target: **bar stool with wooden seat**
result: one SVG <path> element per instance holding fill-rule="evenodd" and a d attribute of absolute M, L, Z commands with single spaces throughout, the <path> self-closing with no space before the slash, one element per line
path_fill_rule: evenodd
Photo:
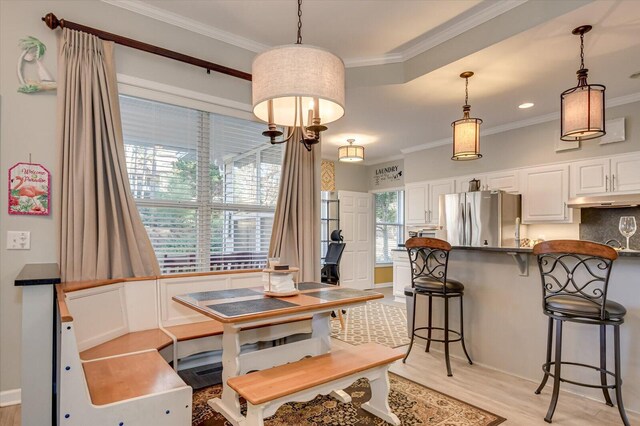
<path fill-rule="evenodd" d="M 449 344 L 460 341 L 469 364 L 473 364 L 465 346 L 463 320 L 463 303 L 464 285 L 458 281 L 447 278 L 448 261 L 451 245 L 447 242 L 439 239 L 414 237 L 406 241 L 405 245 L 410 259 L 412 273 L 413 305 L 411 342 L 402 363 L 407 360 L 416 337 L 427 341 L 425 352 L 429 352 L 431 341 L 444 343 L 446 365 L 448 377 L 452 375 L 449 352 Z M 428 296 L 428 326 L 415 328 L 416 308 L 418 296 Z M 460 304 L 460 331 L 449 330 L 449 298 L 459 298 Z M 442 298 L 444 302 L 444 327 L 434 327 L 432 323 L 432 301 L 434 297 Z M 443 330 L 443 339 L 432 338 L 432 330 Z M 416 333 L 424 330 L 428 332 L 426 336 Z M 451 333 L 458 337 L 450 338 Z"/>
<path fill-rule="evenodd" d="M 543 300 L 543 313 L 549 318 L 546 360 L 542 367 L 544 374 L 542 381 L 535 393 L 540 394 L 550 376 L 554 379 L 551 401 L 545 420 L 550 423 L 557 404 L 561 382 L 582 386 L 602 389 L 606 405 L 613 406 L 608 389 L 615 389 L 618 409 L 624 425 L 629 425 L 623 404 L 621 389 L 622 383 L 620 361 L 620 326 L 624 321 L 626 310 L 621 304 L 607 299 L 609 279 L 613 263 L 619 255 L 612 247 L 586 241 L 566 240 L 557 240 L 537 244 L 533 250 L 537 257 L 542 280 Z M 600 327 L 600 366 L 594 366 L 576 362 L 562 361 L 562 335 L 564 321 L 596 326 Z M 561 368 L 565 365 L 588 368 L 599 372 L 601 385 L 578 382 L 561 377 Z M 614 372 L 606 370 L 606 329 L 608 325 L 613 326 L 614 334 Z M 554 320 L 556 328 L 554 361 L 551 360 L 552 355 Z M 613 377 L 614 384 L 608 384 L 607 376 Z"/>

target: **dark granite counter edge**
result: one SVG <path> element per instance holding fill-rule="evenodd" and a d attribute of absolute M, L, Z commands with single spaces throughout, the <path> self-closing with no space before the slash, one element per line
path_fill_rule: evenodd
<path fill-rule="evenodd" d="M 14 286 L 52 285 L 57 284 L 61 282 L 59 267 L 57 263 L 43 263 L 39 264 L 26 264 L 19 273 L 14 282 Z"/>
<path fill-rule="evenodd" d="M 518 253 L 532 253 L 532 248 L 526 248 L 504 247 L 481 247 L 459 246 L 453 246 L 453 250 L 459 250 L 491 252 Z M 618 253 L 619 257 L 640 257 L 640 251 L 631 252 L 625 251 L 619 251 Z M 404 251 L 407 249 L 401 248 L 396 249 L 391 250 L 393 251 Z"/>

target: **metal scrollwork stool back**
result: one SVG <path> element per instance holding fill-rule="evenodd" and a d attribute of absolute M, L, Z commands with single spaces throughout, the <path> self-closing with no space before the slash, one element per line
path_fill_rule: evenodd
<path fill-rule="evenodd" d="M 408 252 L 412 273 L 413 305 L 411 343 L 402 362 L 406 362 L 416 337 L 427 341 L 426 346 L 426 352 L 429 352 L 431 341 L 444 343 L 446 365 L 448 376 L 452 376 L 449 352 L 449 344 L 460 341 L 465 354 L 470 365 L 472 362 L 467 351 L 464 340 L 463 301 L 464 287 L 462 283 L 447 278 L 447 272 L 449 256 L 451 245 L 447 242 L 439 239 L 414 237 L 406 241 L 405 246 Z M 416 328 L 416 307 L 418 296 L 428 296 L 428 326 Z M 449 330 L 449 298 L 459 298 L 460 304 L 460 331 Z M 444 298 L 444 327 L 434 327 L 432 323 L 432 303 L 433 297 Z M 432 330 L 443 330 L 443 339 L 432 338 Z M 426 336 L 417 333 L 424 330 L 428 332 Z M 449 337 L 450 333 L 456 335 L 453 339 Z"/>
<path fill-rule="evenodd" d="M 620 326 L 624 321 L 626 310 L 621 304 L 607 299 L 609 280 L 613 263 L 619 257 L 613 248 L 592 242 L 571 240 L 556 240 L 537 244 L 532 251 L 537 257 L 542 281 L 543 313 L 549 317 L 546 361 L 542 367 L 544 374 L 542 381 L 535 393 L 540 394 L 546 384 L 549 377 L 553 377 L 553 388 L 551 401 L 545 420 L 550 423 L 557 404 L 561 382 L 582 386 L 602 389 L 606 405 L 613 406 L 608 389 L 615 389 L 618 409 L 624 425 L 628 426 L 629 422 L 624 409 L 621 390 L 622 383 L 620 367 Z M 564 321 L 600 326 L 600 367 L 576 362 L 562 361 L 562 336 Z M 579 382 L 561 377 L 561 368 L 564 364 L 592 369 L 600 373 L 600 385 Z M 614 329 L 614 372 L 606 370 L 606 328 L 609 324 Z M 554 322 L 556 327 L 554 360 L 552 362 Z M 612 376 L 614 383 L 608 384 L 607 377 Z"/>

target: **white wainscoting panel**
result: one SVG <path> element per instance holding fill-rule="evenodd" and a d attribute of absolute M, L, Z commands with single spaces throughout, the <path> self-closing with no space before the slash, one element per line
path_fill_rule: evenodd
<path fill-rule="evenodd" d="M 111 285 L 98 287 L 67 293 L 67 304 L 76 325 L 75 333 L 77 338 L 78 350 L 82 351 L 117 337 L 128 332 L 128 322 L 126 308 L 124 282 Z"/>
<path fill-rule="evenodd" d="M 147 280 L 145 281 L 131 281 L 125 283 L 125 298 L 129 332 L 132 332 L 151 329 L 158 327 L 157 292 L 157 287 L 156 280 Z"/>

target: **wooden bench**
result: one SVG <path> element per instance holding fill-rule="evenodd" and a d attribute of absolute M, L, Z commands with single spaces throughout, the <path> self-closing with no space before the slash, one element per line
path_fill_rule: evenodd
<path fill-rule="evenodd" d="M 388 403 L 389 383 L 387 374 L 389 365 L 404 356 L 404 352 L 373 343 L 342 349 L 333 352 L 264 370 L 254 372 L 229 379 L 226 384 L 247 400 L 247 426 L 263 426 L 264 418 L 272 416 L 281 405 L 294 401 L 308 401 L 320 394 L 326 395 L 337 389 L 345 389 L 361 377 L 369 379 L 372 395 L 370 401 L 362 405 L 363 409 L 394 425 L 401 425 L 398 417 L 391 411 Z"/>
<path fill-rule="evenodd" d="M 58 424 L 69 426 L 101 425 L 133 425 L 152 424 L 156 426 L 187 426 L 191 424 L 192 390 L 166 362 L 156 349 L 127 355 L 101 357 L 109 352 L 95 353 L 88 352 L 87 356 L 98 356 L 99 359 L 83 362 L 80 358 L 75 332 L 75 323 L 66 303 L 64 292 L 58 286 L 56 294 L 58 308 L 60 335 L 59 348 L 58 401 Z M 120 338 L 119 344 L 123 346 L 133 343 Z"/>

